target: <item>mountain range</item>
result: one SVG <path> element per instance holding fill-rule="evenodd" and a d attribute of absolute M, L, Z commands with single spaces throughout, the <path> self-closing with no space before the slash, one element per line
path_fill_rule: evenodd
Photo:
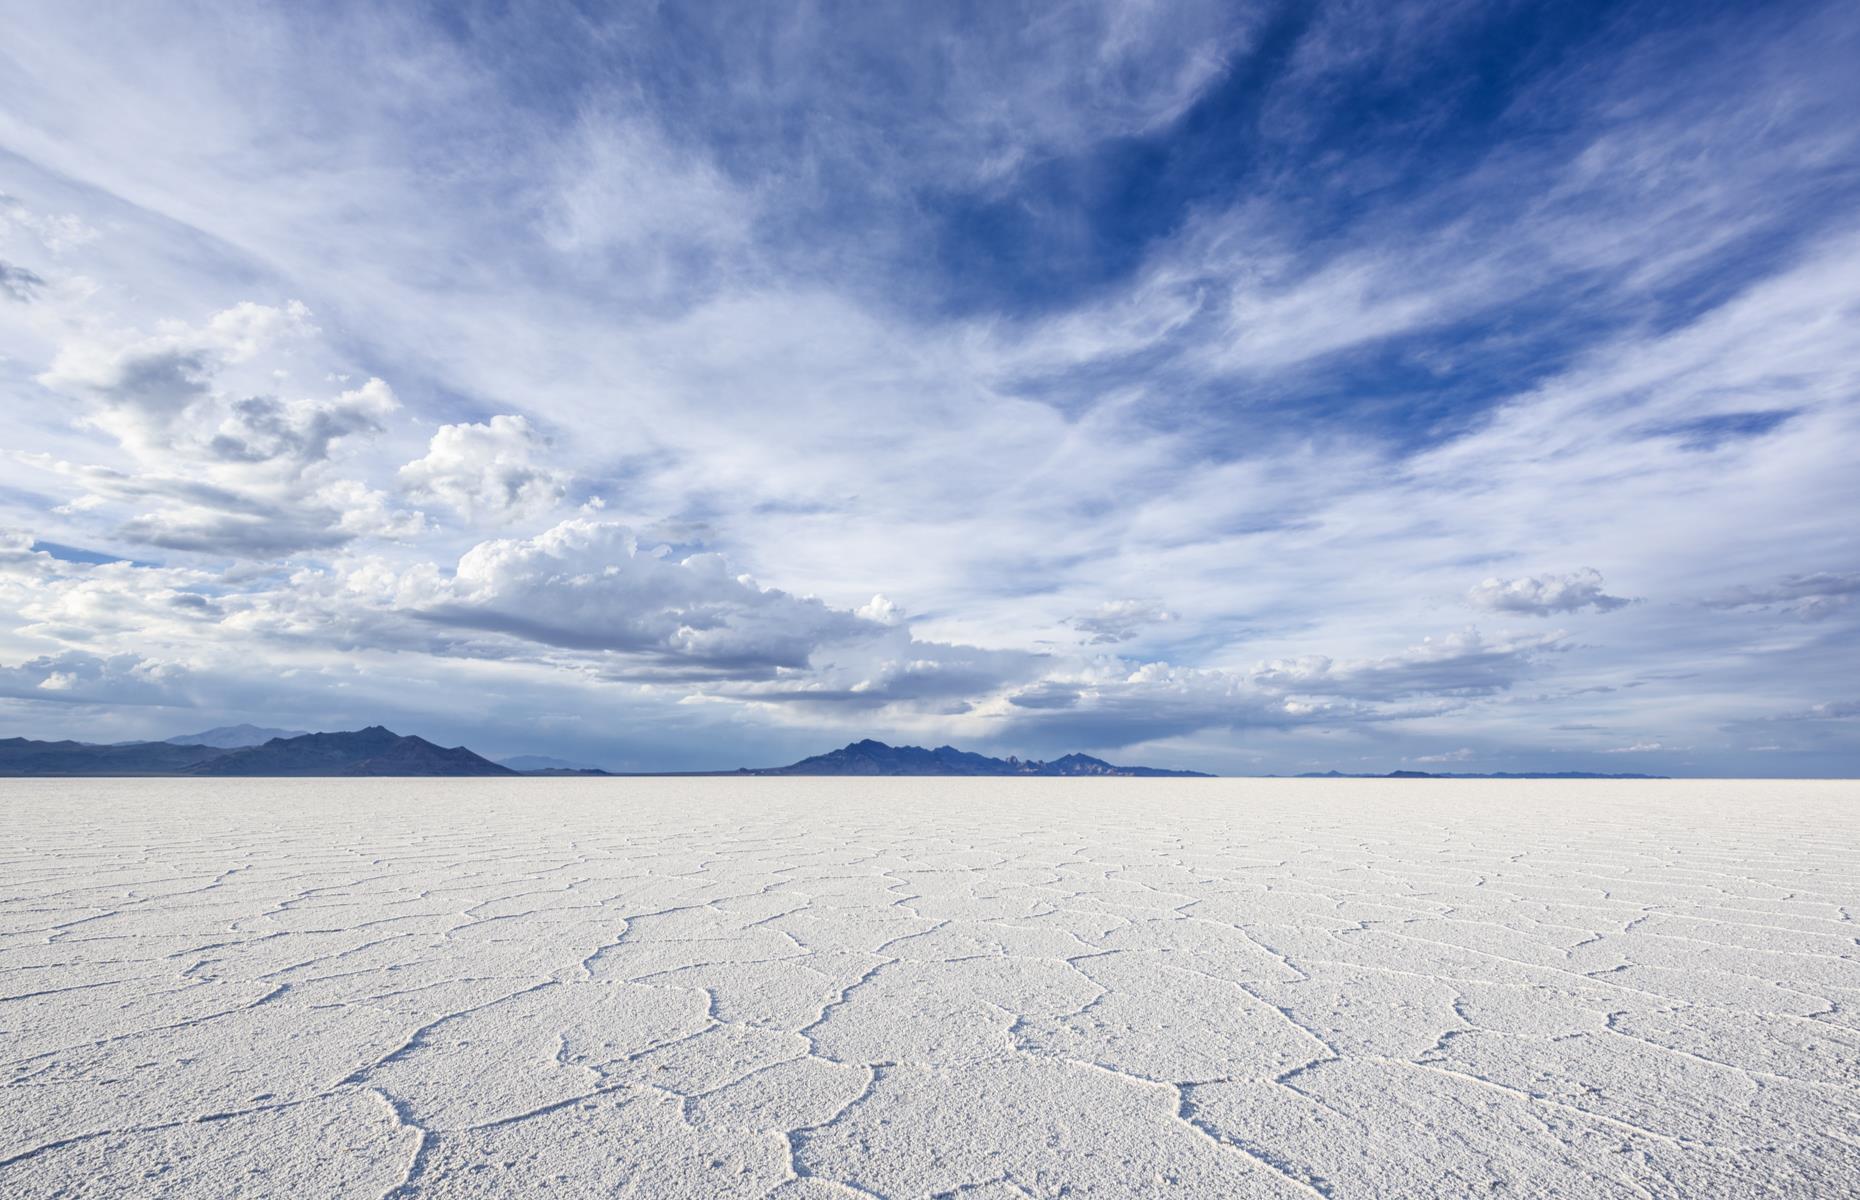
<path fill-rule="evenodd" d="M 457 777 L 484 776 L 519 777 L 607 776 L 608 772 L 582 764 L 538 756 L 515 756 L 496 763 L 462 746 L 445 748 L 420 737 L 401 735 L 378 725 L 344 732 L 298 733 L 240 724 L 159 741 L 111 744 L 0 738 L 0 776 L 106 776 L 307 777 L 368 776 Z M 784 766 L 686 774 L 754 776 L 1031 777 L 1208 777 L 1198 772 L 1116 764 L 1075 752 L 1049 761 L 991 757 L 945 745 L 931 749 L 864 740 Z M 1328 772 L 1297 776 L 1301 778 L 1455 779 L 1654 779 L 1660 776 L 1571 772 L 1452 774 L 1400 771 L 1379 775 Z"/>

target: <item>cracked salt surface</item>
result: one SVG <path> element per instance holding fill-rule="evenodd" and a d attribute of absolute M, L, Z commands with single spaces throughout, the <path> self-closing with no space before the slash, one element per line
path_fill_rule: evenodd
<path fill-rule="evenodd" d="M 1284 1196 L 1833 1197 L 1860 1192 L 1860 787 L 1849 783 L 711 779 L 511 781 L 10 781 L 0 785 L 0 1033 L 7 1062 L 0 1130 L 0 1196 L 831 1197 Z"/>

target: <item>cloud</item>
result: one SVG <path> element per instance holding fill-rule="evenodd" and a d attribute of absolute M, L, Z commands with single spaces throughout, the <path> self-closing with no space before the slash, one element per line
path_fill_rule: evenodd
<path fill-rule="evenodd" d="M 382 432 L 384 420 L 399 407 L 391 389 L 380 379 L 371 379 L 358 388 L 342 392 L 332 400 L 282 401 L 272 396 L 254 396 L 227 402 L 221 419 L 202 449 L 203 455 L 227 463 L 246 464 L 280 463 L 303 468 L 329 459 L 333 444 L 345 438 Z"/>
<path fill-rule="evenodd" d="M 867 603 L 854 610 L 855 614 L 863 619 L 883 625 L 892 625 L 901 622 L 903 618 L 902 612 L 896 604 L 883 594 L 875 594 Z"/>
<path fill-rule="evenodd" d="M 806 672 L 778 672 L 774 679 L 706 688 L 707 694 L 746 703 L 804 709 L 815 716 L 841 709 L 841 720 L 854 720 L 872 710 L 884 710 L 893 716 L 915 714 L 951 717 L 972 713 L 1002 690 L 1036 677 L 1046 663 L 1043 657 L 1017 650 L 991 650 L 978 647 L 916 640 L 901 627 L 876 638 L 859 638 L 817 648 Z"/>
<path fill-rule="evenodd" d="M 49 214 L 33 210 L 16 197 L 0 192 L 0 233 L 12 225 L 31 235 L 47 250 L 56 255 L 95 240 L 101 235 L 76 213 Z"/>
<path fill-rule="evenodd" d="M 58 553 L 22 541 L 0 548 L 0 607 L 15 615 L 17 625 L 10 631 L 39 643 L 54 642 L 92 654 L 184 645 L 198 639 L 211 642 L 231 591 L 231 603 L 238 604 L 237 587 L 217 572 L 145 565 L 93 554 Z"/>
<path fill-rule="evenodd" d="M 1584 569 L 1565 575 L 1528 576 L 1514 579 L 1488 578 L 1470 591 L 1469 600 L 1474 606 L 1494 612 L 1549 616 L 1559 613 L 1573 613 L 1588 608 L 1598 612 L 1610 612 L 1632 603 L 1630 599 L 1606 594 L 1601 573 L 1591 569 Z"/>
<path fill-rule="evenodd" d="M 1004 726 L 999 736 L 1010 741 L 1032 741 L 1039 745 L 1112 748 L 1210 729 L 1280 729 L 1311 721 L 1349 721 L 1369 714 L 1332 699 L 1304 701 L 1257 683 L 1244 672 L 1174 666 L 1166 663 L 1132 664 L 1114 660 L 1075 671 L 1011 694 L 999 714 Z"/>
<path fill-rule="evenodd" d="M 1567 634 L 1561 631 L 1535 636 L 1516 636 L 1489 640 L 1473 627 L 1445 635 L 1426 637 L 1400 654 L 1338 663 L 1323 655 L 1276 661 L 1257 667 L 1250 677 L 1255 684 L 1288 695 L 1340 695 L 1362 700 L 1390 701 L 1419 695 L 1475 696 L 1508 690 L 1540 658 L 1566 649 Z"/>
<path fill-rule="evenodd" d="M 287 507 L 258 504 L 243 496 L 236 501 L 237 511 L 218 511 L 200 506 L 186 507 L 165 503 L 159 509 L 132 517 L 117 527 L 117 534 L 132 541 L 164 549 L 209 555 L 251 558 L 276 558 L 307 551 L 335 549 L 347 543 L 353 536 L 328 522 L 335 514 L 325 511 L 300 514 Z M 173 499 L 154 490 L 143 490 L 139 496 Z"/>
<path fill-rule="evenodd" d="M 482 633 L 586 655 L 606 677 L 696 687 L 716 697 L 760 705 L 824 705 L 861 708 L 940 701 L 961 703 L 1027 677 L 1035 655 L 916 640 L 901 621 L 885 622 L 759 584 L 713 552 L 679 558 L 642 548 L 631 528 L 615 523 L 575 517 L 530 538 L 482 542 L 463 555 L 450 579 L 418 573 L 397 590 L 393 606 L 427 624 Z M 472 647 L 452 646 L 448 653 L 473 653 Z"/>
<path fill-rule="evenodd" d="M 619 683 L 672 689 L 684 698 L 776 710 L 793 708 L 965 712 L 978 700 L 1036 676 L 1042 656 L 917 639 L 894 608 L 888 622 L 760 585 L 713 552 L 674 557 L 661 546 L 648 550 L 625 525 L 577 516 L 531 538 L 486 540 L 469 549 L 450 572 L 428 563 L 398 569 L 379 559 L 350 559 L 327 571 L 302 571 L 282 590 L 234 618 L 243 630 L 300 641 L 334 637 L 445 657 L 504 662 L 542 662 Z"/>
<path fill-rule="evenodd" d="M 565 493 L 568 475 L 546 464 L 550 444 L 520 415 L 496 415 L 488 423 L 444 424 L 433 435 L 426 455 L 399 468 L 399 481 L 414 503 L 446 505 L 468 520 L 509 521 L 548 512 L 559 504 Z"/>
<path fill-rule="evenodd" d="M 1721 445 L 1745 439 L 1762 437 L 1778 429 L 1801 412 L 1798 408 L 1776 410 L 1734 411 L 1652 427 L 1645 432 L 1649 437 L 1674 437 L 1685 450 L 1712 451 Z"/>
<path fill-rule="evenodd" d="M 575 135 L 561 147 L 540 227 L 547 244 L 583 270 L 597 263 L 602 269 L 625 271 L 636 284 L 660 295 L 683 294 L 716 267 L 719 256 L 746 249 L 756 212 L 755 194 L 736 186 L 699 148 L 674 146 L 653 121 L 593 110 L 582 117 Z"/>
<path fill-rule="evenodd" d="M 1131 640 L 1149 625 L 1177 621 L 1178 615 L 1153 603 L 1132 599 L 1105 602 L 1091 613 L 1073 618 L 1072 626 L 1089 635 L 1091 644 L 1110 644 Z"/>
<path fill-rule="evenodd" d="M 575 517 L 529 539 L 502 539 L 479 543 L 461 558 L 451 579 L 431 579 L 401 604 L 435 624 L 495 633 L 566 649 L 611 651 L 674 663 L 698 664 L 725 673 L 804 667 L 816 646 L 878 632 L 880 627 L 815 600 L 796 597 L 733 572 L 721 556 L 705 552 L 674 561 L 642 549 L 630 527 Z"/>
<path fill-rule="evenodd" d="M 1818 621 L 1832 616 L 1850 607 L 1860 595 L 1860 573 L 1815 572 L 1784 577 L 1772 585 L 1757 587 L 1736 587 L 1704 601 L 1708 607 L 1725 610 L 1758 609 L 1777 609 L 1794 615 L 1805 621 Z"/>
<path fill-rule="evenodd" d="M 1655 741 L 1638 741 L 1628 745 L 1603 749 L 1598 752 L 1606 754 L 1632 754 L 1657 752 L 1667 749 L 1662 743 Z"/>
<path fill-rule="evenodd" d="M 28 269 L 0 260 L 0 293 L 17 302 L 27 303 L 33 300 L 35 293 L 45 285 L 44 279 Z"/>
<path fill-rule="evenodd" d="M 136 413 L 160 430 L 162 419 L 175 417 L 189 404 L 208 395 L 215 377 L 228 366 L 248 362 L 280 338 L 313 333 L 308 308 L 295 300 L 279 308 L 246 301 L 212 314 L 203 325 L 195 327 L 171 320 L 162 322 L 156 333 L 145 336 L 79 336 L 65 342 L 39 380 L 48 387 L 72 394 L 87 394 L 103 404 L 106 420 L 124 419 Z"/>
<path fill-rule="evenodd" d="M 189 674 L 178 666 L 151 661 L 132 654 L 101 656 L 79 652 L 65 652 L 36 658 L 11 666 L 0 666 L 0 698 L 60 704 L 131 705 L 191 705 L 185 689 Z"/>
<path fill-rule="evenodd" d="M 1782 718 L 1786 720 L 1822 721 L 1848 720 L 1860 717 L 1860 700 L 1819 702 L 1803 712 Z"/>
<path fill-rule="evenodd" d="M 215 313 L 199 327 L 168 321 L 150 336 L 72 338 L 66 341 L 39 380 L 44 386 L 88 401 L 87 423 L 112 435 L 134 464 L 132 470 L 48 460 L 42 464 L 84 484 L 90 492 L 64 506 L 68 514 L 98 508 L 113 499 L 136 510 L 117 527 L 117 536 L 161 548 L 236 557 L 267 558 L 340 547 L 360 536 L 406 538 L 425 528 L 422 514 L 392 509 L 385 493 L 329 469 L 340 453 L 383 432 L 400 405 L 390 386 L 375 377 L 331 396 L 285 399 L 269 394 L 242 394 L 227 387 L 227 372 L 255 362 L 281 340 L 302 339 L 314 332 L 307 307 L 294 302 L 278 308 L 247 302 Z"/>
<path fill-rule="evenodd" d="M 27 634 L 95 647 L 161 644 L 217 659 L 225 646 L 238 646 L 238 664 L 336 652 L 347 662 L 378 652 L 437 661 L 475 661 L 510 670 L 546 669 L 584 680 L 651 689 L 687 700 L 709 699 L 738 711 L 960 713 L 981 699 L 1036 677 L 1044 660 L 1040 655 L 921 640 L 903 623 L 884 624 L 772 588 L 731 571 L 718 554 L 697 554 L 678 559 L 643 549 L 629 529 L 611 524 L 576 518 L 530 539 L 497 539 L 476 545 L 449 571 L 427 562 L 399 566 L 378 557 L 344 557 L 332 565 L 236 580 L 216 572 L 55 559 L 17 534 L 0 549 L 0 602 L 18 610 Z"/>
<path fill-rule="evenodd" d="M 1067 671 L 1062 668 L 1035 685 L 1008 694 L 996 713 L 1015 730 L 1037 732 L 1049 741 L 1081 740 L 1089 746 L 1112 747 L 1210 729 L 1283 729 L 1314 724 L 1341 727 L 1434 716 L 1474 699 L 1505 691 L 1563 646 L 1563 633 L 1490 641 L 1473 629 L 1428 638 L 1396 655 L 1341 661 L 1320 655 L 1262 662 L 1244 670 L 1184 667 L 1163 662 L 1135 663 L 1113 658 Z"/>
<path fill-rule="evenodd" d="M 427 528 L 423 514 L 393 508 L 391 498 L 354 480 L 337 479 L 319 486 L 288 486 L 266 489 L 223 488 L 165 476 L 127 476 L 97 468 L 66 469 L 93 490 L 89 496 L 102 501 L 121 500 L 147 508 L 117 525 L 115 535 L 137 543 L 171 550 L 254 559 L 277 559 L 312 550 L 335 550 L 362 536 L 401 540 L 415 537 Z"/>

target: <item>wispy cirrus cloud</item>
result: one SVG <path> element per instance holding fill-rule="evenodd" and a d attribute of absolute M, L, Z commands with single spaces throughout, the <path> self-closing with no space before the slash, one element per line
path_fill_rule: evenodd
<path fill-rule="evenodd" d="M 0 260 L 0 294 L 4 294 L 8 299 L 22 303 L 29 303 L 45 285 L 44 279 L 36 273 L 24 267 Z"/>
<path fill-rule="evenodd" d="M 1860 573 L 1820 572 L 1786 576 L 1770 584 L 1731 588 L 1704 601 L 1708 607 L 1726 610 L 1775 610 L 1785 612 L 1804 620 L 1824 620 L 1848 608 L 1860 597 Z"/>

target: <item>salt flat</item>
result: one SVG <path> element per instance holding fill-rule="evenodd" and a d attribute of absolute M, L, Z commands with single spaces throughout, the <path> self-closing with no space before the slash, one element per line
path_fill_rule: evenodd
<path fill-rule="evenodd" d="M 7 1072 L 0 1130 L 0 1195 L 38 1196 L 645 1196 L 827 1198 L 853 1196 L 1839 1196 L 1860 1193 L 1860 785 L 1848 783 L 662 779 L 473 781 L 12 781 L 0 785 L 0 1026 Z"/>

